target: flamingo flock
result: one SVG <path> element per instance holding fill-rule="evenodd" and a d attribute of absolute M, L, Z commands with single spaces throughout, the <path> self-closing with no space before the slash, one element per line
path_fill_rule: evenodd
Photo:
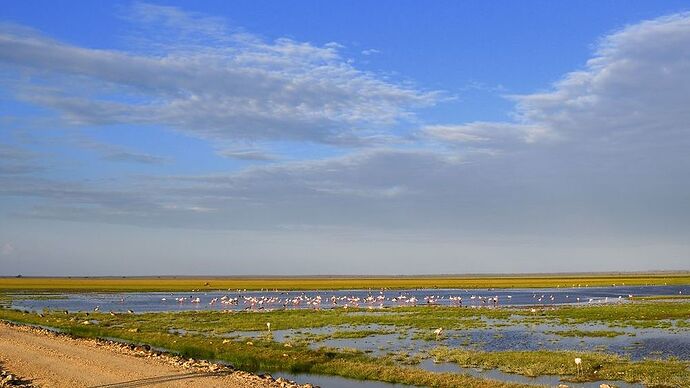
<path fill-rule="evenodd" d="M 498 307 L 501 300 L 507 300 L 509 305 L 513 295 L 493 296 L 471 295 L 467 296 L 431 294 L 418 298 L 408 293 L 402 292 L 394 296 L 386 295 L 383 290 L 377 293 L 369 293 L 365 296 L 361 295 L 334 295 L 309 294 L 302 292 L 275 292 L 279 295 L 271 295 L 243 294 L 244 290 L 238 290 L 238 294 L 234 298 L 228 295 L 212 297 L 203 301 L 201 296 L 178 297 L 170 298 L 181 305 L 186 304 L 215 306 L 240 308 L 246 310 L 283 309 L 294 309 L 299 308 L 316 309 L 341 307 L 346 308 L 371 308 L 398 307 L 424 305 L 445 305 L 474 308 L 483 307 Z M 556 294 L 545 294 L 533 293 L 531 305 L 539 305 L 558 302 Z M 616 298 L 606 297 L 596 300 L 606 304 L 612 301 L 623 301 L 624 296 L 620 295 Z M 594 303 L 596 299 L 575 297 L 577 303 L 585 302 Z M 559 299 L 563 302 L 570 300 L 570 295 L 560 295 Z M 167 303 L 168 298 L 163 297 L 160 302 Z M 626 298 L 631 298 L 634 296 L 629 294 Z"/>
<path fill-rule="evenodd" d="M 256 295 L 239 295 L 232 297 L 226 295 L 219 297 L 212 297 L 207 304 L 213 306 L 217 305 L 240 306 L 248 310 L 272 308 L 307 308 L 320 309 L 326 307 L 350 307 L 357 308 L 361 307 L 380 308 L 391 305 L 402 306 L 414 306 L 418 304 L 417 298 L 403 294 L 393 297 L 386 297 L 382 291 L 377 295 L 370 294 L 365 297 L 360 296 L 332 295 L 328 297 L 320 295 L 309 295 L 302 293 L 292 296 L 285 292 L 278 296 Z M 191 296 L 187 297 L 175 297 L 174 301 L 181 305 L 189 303 L 199 305 L 203 302 L 200 296 Z M 436 304 L 445 297 L 437 296 L 429 296 L 424 298 L 426 304 Z M 166 303 L 169 298 L 162 297 L 161 302 Z M 462 297 L 457 297 L 461 304 Z M 452 296 L 450 300 L 457 300 Z"/>
<path fill-rule="evenodd" d="M 365 297 L 355 296 L 339 296 L 333 295 L 329 297 L 324 297 L 320 295 L 311 296 L 303 293 L 291 297 L 263 296 L 247 296 L 241 295 L 234 298 L 228 296 L 216 297 L 211 298 L 208 304 L 212 306 L 220 304 L 221 305 L 241 306 L 246 309 L 285 308 L 310 308 L 319 309 L 325 307 L 352 307 L 356 308 L 361 307 L 377 307 L 382 308 L 391 304 L 399 306 L 412 306 L 417 305 L 418 301 L 416 297 L 410 296 L 400 295 L 396 297 L 389 298 L 381 294 L 375 296 L 369 295 Z M 180 304 L 188 303 L 199 304 L 202 302 L 200 297 L 178 297 L 174 300 Z M 424 298 L 426 304 L 436 304 L 445 297 L 439 296 L 429 296 Z M 166 302 L 167 298 L 162 298 L 161 301 Z M 462 297 L 458 297 L 460 305 Z M 452 296 L 450 300 L 457 300 Z"/>
<path fill-rule="evenodd" d="M 344 291 L 323 292 L 313 291 L 287 291 L 265 290 L 266 294 L 238 289 L 229 291 L 224 295 L 216 292 L 193 290 L 187 295 L 172 293 L 158 296 L 160 304 L 169 306 L 176 304 L 183 309 L 194 309 L 243 310 L 254 311 L 284 309 L 301 309 L 360 308 L 375 309 L 395 307 L 422 306 L 447 306 L 467 308 L 496 308 L 503 305 L 521 305 L 531 308 L 566 303 L 593 304 L 621 303 L 634 297 L 632 294 L 625 294 L 595 297 L 585 297 L 581 294 L 569 295 L 564 292 L 544 292 L 534 291 L 526 293 L 519 291 L 515 298 L 505 292 L 487 295 L 476 290 L 458 289 L 456 293 L 450 293 L 446 290 L 430 290 L 425 294 L 423 290 L 395 291 L 383 289 L 375 291 L 354 290 L 350 292 Z M 116 304 L 132 303 L 131 296 L 117 296 Z M 92 306 L 93 311 L 98 312 L 102 306 Z M 490 294 L 495 289 L 488 289 Z M 169 310 L 170 306 L 162 309 Z"/>

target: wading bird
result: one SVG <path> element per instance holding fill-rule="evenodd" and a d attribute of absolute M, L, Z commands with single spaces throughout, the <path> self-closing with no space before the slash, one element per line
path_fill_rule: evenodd
<path fill-rule="evenodd" d="M 574 359 L 575 365 L 576 363 L 577 374 L 579 375 L 581 373 L 582 369 L 581 365 L 582 361 L 581 358 L 578 357 Z"/>
<path fill-rule="evenodd" d="M 437 341 L 441 336 L 444 328 L 440 327 L 438 329 L 434 330 L 434 333 L 436 336 Z"/>

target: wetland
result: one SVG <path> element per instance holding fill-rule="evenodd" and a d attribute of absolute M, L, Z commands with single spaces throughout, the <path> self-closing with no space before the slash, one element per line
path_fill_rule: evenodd
<path fill-rule="evenodd" d="M 16 290 L 3 293 L 4 308 L 0 310 L 0 319 L 18 323 L 39 325 L 82 337 L 101 337 L 147 345 L 196 359 L 218 360 L 248 371 L 261 372 L 326 387 L 351 386 L 373 387 L 414 385 L 419 386 L 551 386 L 590 387 L 605 383 L 621 387 L 666 386 L 690 386 L 690 300 L 684 299 L 689 287 L 684 285 L 624 286 L 542 288 L 322 290 L 217 290 L 201 289 L 161 292 L 105 292 L 98 290 L 83 292 Z M 572 360 L 582 359 L 580 372 Z"/>

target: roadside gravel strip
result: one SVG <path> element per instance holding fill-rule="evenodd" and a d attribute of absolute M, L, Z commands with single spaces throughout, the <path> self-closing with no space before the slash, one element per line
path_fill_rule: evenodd
<path fill-rule="evenodd" d="M 31 382 L 33 386 L 44 387 L 87 387 L 116 388 L 150 386 L 163 387 L 229 387 L 233 388 L 294 387 L 308 388 L 312 385 L 299 385 L 283 379 L 274 379 L 268 375 L 257 375 L 204 361 L 197 361 L 154 351 L 142 346 L 132 346 L 111 341 L 92 339 L 79 339 L 38 328 L 0 322 L 0 370 L 4 370 L 2 378 L 12 373 L 17 384 Z M 16 386 L 13 381 L 8 381 L 6 386 Z"/>
<path fill-rule="evenodd" d="M 10 387 L 17 388 L 32 388 L 35 386 L 31 382 L 22 380 L 22 379 L 15 375 L 14 375 L 8 371 L 2 369 L 2 365 L 0 363 L 0 388 Z"/>

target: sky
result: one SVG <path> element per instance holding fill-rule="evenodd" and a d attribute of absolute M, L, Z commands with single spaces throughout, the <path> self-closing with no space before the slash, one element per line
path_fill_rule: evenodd
<path fill-rule="evenodd" d="M 0 9 L 0 275 L 221 275 L 432 274 L 690 270 L 690 5 L 687 1 L 485 2 L 425 1 L 203 1 L 37 1 L 6 2 Z"/>

